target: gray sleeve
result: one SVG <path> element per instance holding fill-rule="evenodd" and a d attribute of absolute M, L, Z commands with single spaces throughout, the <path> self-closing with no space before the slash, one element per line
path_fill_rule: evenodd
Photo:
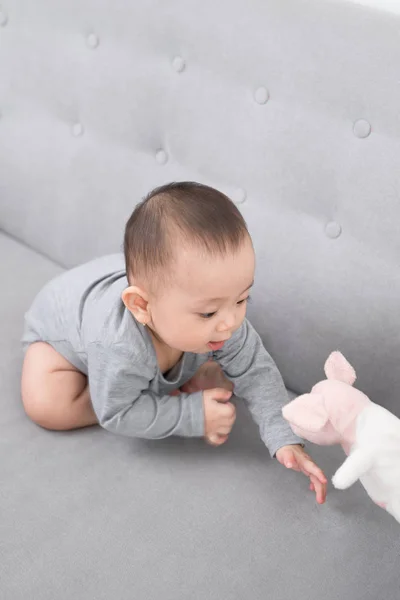
<path fill-rule="evenodd" d="M 195 437 L 204 435 L 204 417 L 202 392 L 191 394 L 182 393 L 178 396 L 158 396 L 149 390 L 149 382 L 154 376 L 154 369 L 143 359 L 117 345 L 105 347 L 98 343 L 91 343 L 88 350 L 89 389 L 94 410 L 101 426 L 114 433 L 127 436 L 154 439 L 159 439 L 171 436 Z"/>
<path fill-rule="evenodd" d="M 285 386 L 280 373 L 273 360 L 264 347 L 260 337 L 249 322 L 245 320 L 241 327 L 234 334 L 221 350 L 214 353 L 214 357 L 233 384 L 235 395 L 244 399 L 248 406 L 254 420 L 259 427 L 262 439 L 268 448 L 272 457 L 274 457 L 278 449 L 283 446 L 293 444 L 304 444 L 303 440 L 295 435 L 287 422 L 282 415 L 282 408 L 289 400 Z"/>

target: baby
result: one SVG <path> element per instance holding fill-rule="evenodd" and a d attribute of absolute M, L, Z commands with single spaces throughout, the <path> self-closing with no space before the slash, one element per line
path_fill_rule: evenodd
<path fill-rule="evenodd" d="M 303 441 L 295 435 L 282 415 L 282 407 L 288 399 L 280 373 L 245 315 L 250 290 L 254 282 L 255 258 L 252 242 L 242 215 L 231 200 L 217 190 L 197 183 L 182 182 L 169 184 L 154 190 L 135 208 L 125 227 L 124 253 L 100 258 L 66 272 L 52 280 L 40 291 L 26 315 L 23 342 L 25 354 L 22 376 L 22 399 L 26 413 L 37 424 L 48 429 L 65 430 L 98 424 L 116 434 L 156 439 L 171 436 L 204 436 L 211 444 L 220 445 L 226 441 L 235 421 L 235 407 L 230 401 L 233 391 L 246 402 L 270 454 L 286 467 L 302 472 L 310 478 L 310 489 L 315 490 L 318 503 L 324 503 L 326 494 L 326 477 L 303 450 Z"/>

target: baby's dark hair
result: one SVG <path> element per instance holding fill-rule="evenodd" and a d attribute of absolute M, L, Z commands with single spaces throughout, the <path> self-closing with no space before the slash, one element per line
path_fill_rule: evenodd
<path fill-rule="evenodd" d="M 159 187 L 150 192 L 135 208 L 126 225 L 124 240 L 124 252 L 128 280 L 149 279 L 156 277 L 158 282 L 168 278 L 167 272 L 175 257 L 176 244 L 196 246 L 212 255 L 223 255 L 231 251 L 236 251 L 249 235 L 245 220 L 236 206 L 226 195 L 211 187 L 194 182 L 174 182 Z"/>

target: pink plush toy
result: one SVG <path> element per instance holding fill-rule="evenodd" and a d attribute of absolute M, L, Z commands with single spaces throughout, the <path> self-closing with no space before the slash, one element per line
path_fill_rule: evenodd
<path fill-rule="evenodd" d="M 389 512 L 400 523 L 400 419 L 384 408 L 374 403 L 362 392 L 352 387 L 356 379 L 355 371 L 340 352 L 332 352 L 325 365 L 326 380 L 320 382 L 313 387 L 311 393 L 303 395 L 295 399 L 283 408 L 283 416 L 290 424 L 296 434 L 313 443 L 323 445 L 341 444 L 348 457 L 334 475 L 332 482 L 337 489 L 347 489 L 359 479 L 374 502 Z"/>

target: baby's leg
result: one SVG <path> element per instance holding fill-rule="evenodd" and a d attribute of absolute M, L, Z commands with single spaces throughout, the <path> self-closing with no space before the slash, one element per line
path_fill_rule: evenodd
<path fill-rule="evenodd" d="M 227 379 L 218 363 L 214 361 L 210 360 L 201 366 L 192 378 L 181 387 L 181 391 L 188 393 L 193 393 L 195 392 L 218 387 L 233 391 L 233 383 Z"/>
<path fill-rule="evenodd" d="M 90 398 L 87 377 L 79 371 L 50 345 L 43 342 L 36 342 L 29 346 L 26 352 L 22 372 L 21 391 L 24 408 L 28 416 L 37 424 L 44 428 L 54 430 L 68 430 L 93 425 L 99 423 L 93 410 Z"/>

